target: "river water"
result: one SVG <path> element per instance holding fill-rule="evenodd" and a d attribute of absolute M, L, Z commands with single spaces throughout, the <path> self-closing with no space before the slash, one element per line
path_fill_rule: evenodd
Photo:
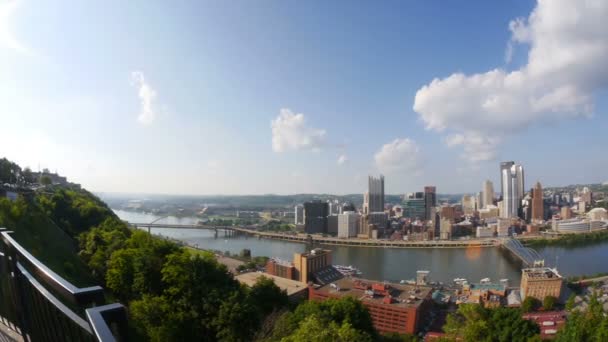
<path fill-rule="evenodd" d="M 490 277 L 494 282 L 504 278 L 510 279 L 511 285 L 518 286 L 521 275 L 521 263 L 499 248 L 470 248 L 454 249 L 450 248 L 408 249 L 369 247 L 331 246 L 319 246 L 332 250 L 333 264 L 352 265 L 363 271 L 363 277 L 370 279 L 395 281 L 414 278 L 417 270 L 429 270 L 432 280 L 447 282 L 457 278 L 464 278 L 477 283 L 482 278 Z M 306 251 L 306 245 L 302 243 L 260 239 L 250 236 L 225 237 L 221 231 L 216 237 L 215 232 L 207 230 L 153 228 L 152 233 L 178 239 L 203 249 L 226 251 L 237 253 L 246 248 L 251 250 L 253 256 L 262 256 L 277 257 L 292 261 L 293 253 Z M 549 247 L 536 249 L 544 257 L 546 266 L 556 266 L 562 275 L 567 276 L 608 272 L 608 243 L 571 248 Z M 160 217 L 155 215 L 119 210 L 114 211 L 121 219 L 137 223 L 152 222 Z M 194 217 L 167 217 L 157 223 L 194 224 L 199 220 Z"/>

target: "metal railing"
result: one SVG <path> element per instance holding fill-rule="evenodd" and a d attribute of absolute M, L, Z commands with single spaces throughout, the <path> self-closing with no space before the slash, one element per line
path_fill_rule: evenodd
<path fill-rule="evenodd" d="M 123 341 L 127 339 L 127 319 L 125 306 L 117 303 L 106 305 L 103 289 L 99 286 L 78 288 L 54 272 L 38 260 L 13 239 L 10 232 L 0 227 L 0 323 L 22 336 L 23 340 L 28 342 L 49 341 Z"/>

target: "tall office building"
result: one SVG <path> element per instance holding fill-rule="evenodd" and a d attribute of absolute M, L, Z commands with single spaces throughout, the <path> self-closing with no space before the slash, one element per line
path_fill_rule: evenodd
<path fill-rule="evenodd" d="M 436 187 L 434 186 L 425 186 L 424 190 L 425 208 L 425 215 L 424 219 L 427 220 L 431 220 L 433 219 L 431 211 L 431 209 L 437 205 L 436 192 Z"/>
<path fill-rule="evenodd" d="M 519 213 L 524 192 L 524 172 L 522 166 L 511 161 L 507 162 L 503 162 L 500 164 L 501 178 L 501 188 L 503 199 L 502 203 L 503 207 L 502 214 L 502 218 L 512 218 L 519 217 Z"/>
<path fill-rule="evenodd" d="M 337 234 L 339 238 L 346 238 L 355 237 L 359 233 L 360 215 L 354 212 L 345 212 L 342 214 L 338 215 L 338 230 Z"/>
<path fill-rule="evenodd" d="M 543 191 L 540 182 L 537 182 L 535 186 L 532 190 L 532 194 L 531 217 L 532 221 L 537 220 L 539 221 L 544 219 L 544 214 Z"/>
<path fill-rule="evenodd" d="M 301 205 L 299 204 L 295 206 L 295 224 L 298 225 L 304 224 L 304 207 Z"/>
<path fill-rule="evenodd" d="M 364 195 L 364 201 L 363 208 L 364 214 L 368 214 L 374 212 L 384 212 L 384 199 L 385 195 L 384 190 L 384 176 L 381 174 L 379 178 L 369 176 L 368 181 L 368 191 Z"/>
<path fill-rule="evenodd" d="M 493 205 L 494 201 L 494 191 L 493 184 L 490 180 L 486 180 L 483 184 L 482 189 L 482 202 L 481 204 L 483 208 L 487 208 L 489 205 Z"/>
<path fill-rule="evenodd" d="M 327 233 L 329 210 L 328 203 L 319 201 L 304 202 L 304 221 L 305 229 L 304 227 L 306 233 Z"/>
<path fill-rule="evenodd" d="M 463 195 L 461 203 L 462 205 L 462 209 L 465 215 L 470 216 L 474 214 L 474 213 L 477 209 L 476 201 L 476 197 L 475 196 L 467 195 Z"/>

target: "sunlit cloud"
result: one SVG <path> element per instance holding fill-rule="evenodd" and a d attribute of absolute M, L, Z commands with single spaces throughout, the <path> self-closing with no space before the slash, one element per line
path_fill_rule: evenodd
<path fill-rule="evenodd" d="M 157 115 L 157 109 L 155 104 L 157 95 L 156 91 L 146 82 L 143 72 L 139 71 L 133 71 L 131 74 L 131 82 L 133 86 L 137 88 L 138 92 L 138 96 L 140 100 L 140 112 L 137 117 L 137 120 L 141 123 L 145 125 L 149 125 L 156 119 Z"/>
<path fill-rule="evenodd" d="M 21 1 L 16 0 L 12 1 L 7 1 L 3 3 L 0 3 L 0 48 L 10 49 L 23 54 L 29 54 L 29 50 L 13 35 L 10 25 L 11 20 L 14 16 L 14 14 L 20 5 Z"/>

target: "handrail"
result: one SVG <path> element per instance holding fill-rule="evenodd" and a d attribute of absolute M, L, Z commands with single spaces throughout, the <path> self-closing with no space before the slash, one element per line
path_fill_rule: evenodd
<path fill-rule="evenodd" d="M 80 288 L 72 284 L 43 264 L 15 240 L 5 228 L 0 228 L 0 245 L 4 248 L 0 253 L 0 274 L 7 283 L 0 283 L 0 294 L 3 290 L 12 299 L 5 303 L 0 302 L 0 309 L 11 317 L 8 323 L 14 326 L 12 329 L 23 337 L 25 341 L 40 340 L 61 340 L 69 336 L 69 340 L 94 340 L 104 342 L 124 341 L 128 336 L 126 307 L 119 303 L 104 305 L 105 299 L 103 288 L 96 286 Z"/>
<path fill-rule="evenodd" d="M 103 288 L 99 286 L 95 286 L 83 288 L 78 288 L 53 271 L 37 259 L 10 236 L 11 231 L 1 231 L 2 239 L 17 252 L 15 256 L 21 261 L 22 257 L 30 265 L 34 268 L 33 271 L 45 279 L 49 286 L 56 290 L 69 301 L 79 305 L 88 305 L 90 304 L 101 305 L 105 304 L 105 298 Z"/>
<path fill-rule="evenodd" d="M 57 307 L 60 311 L 77 324 L 83 329 L 91 333 L 92 333 L 90 325 L 82 318 L 75 313 L 69 308 L 60 301 L 38 282 L 23 266 L 18 263 L 17 266 L 19 270 L 24 277 L 50 302 Z"/>
<path fill-rule="evenodd" d="M 107 322 L 117 322 L 115 321 L 126 322 L 126 311 L 124 306 L 118 303 L 114 303 L 98 307 L 86 309 L 86 314 L 95 335 L 98 341 L 109 341 L 107 342 L 115 341 L 115 338 Z M 118 327 L 121 336 L 127 336 L 126 326 L 119 326 Z"/>

